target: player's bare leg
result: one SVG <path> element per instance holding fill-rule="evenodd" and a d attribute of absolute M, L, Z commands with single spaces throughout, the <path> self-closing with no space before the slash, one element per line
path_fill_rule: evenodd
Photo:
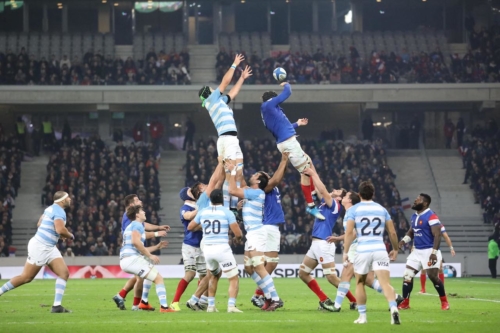
<path fill-rule="evenodd" d="M 225 182 L 224 180 L 223 186 L 224 206 L 232 210 L 236 210 L 238 201 L 239 200 L 237 197 L 229 195 L 229 180 L 231 176 L 226 168 Z M 239 159 L 233 160 L 228 159 L 229 163 L 236 165 L 237 174 L 236 175 L 236 179 L 237 187 L 240 188 L 247 186 L 243 176 L 243 159 Z"/>
<path fill-rule="evenodd" d="M 439 279 L 438 275 L 439 273 L 439 269 L 437 268 L 430 268 L 432 269 L 427 269 L 427 274 L 429 278 L 432 282 L 435 288 L 439 295 L 441 303 L 441 309 L 444 310 L 449 310 L 450 307 L 447 298 L 443 282 Z"/>
<path fill-rule="evenodd" d="M 358 319 L 354 321 L 354 323 L 359 324 L 365 324 L 367 323 L 366 312 L 366 302 L 367 298 L 366 296 L 365 285 L 366 275 L 359 274 L 355 274 L 356 278 L 356 294 L 358 305 L 358 311 L 359 315 Z"/>
<path fill-rule="evenodd" d="M 418 270 L 408 265 L 406 265 L 406 266 L 403 279 L 403 295 L 402 295 L 404 299 L 402 303 L 398 305 L 398 309 L 410 309 L 410 299 L 411 293 L 413 289 L 413 281 L 415 276 L 418 272 Z"/>
<path fill-rule="evenodd" d="M 390 272 L 387 270 L 377 270 L 375 272 L 377 276 L 383 291 L 384 295 L 389 303 L 389 307 L 391 312 L 391 324 L 399 325 L 400 323 L 398 308 L 395 297 L 394 288 L 390 284 Z M 365 278 L 366 280 L 366 275 Z"/>
<path fill-rule="evenodd" d="M 150 272 L 146 275 L 145 279 L 155 283 L 156 293 L 159 299 L 160 305 L 160 312 L 163 313 L 172 312 L 176 312 L 176 311 L 168 307 L 167 296 L 166 289 L 164 284 L 163 277 L 160 275 L 155 267 L 153 267 Z M 141 280 L 141 287 L 142 285 L 142 279 L 138 277 L 138 281 Z M 136 286 L 137 288 L 137 283 Z"/>
<path fill-rule="evenodd" d="M 133 277 L 128 280 L 122 289 L 118 294 L 113 297 L 113 298 L 118 308 L 119 306 L 120 310 L 125 310 L 125 298 L 128 293 L 133 289 L 137 279 L 134 275 Z"/>
<path fill-rule="evenodd" d="M 143 288 L 143 284 L 144 280 L 138 277 L 134 286 L 134 296 L 132 310 L 135 311 L 139 310 L 139 305 L 141 300 Z"/>
<path fill-rule="evenodd" d="M 340 312 L 341 307 L 343 300 L 346 296 L 349 297 L 350 302 L 350 309 L 355 311 L 357 305 L 356 300 L 350 291 L 350 281 L 354 275 L 354 271 L 353 264 L 349 262 L 345 262 L 348 264 L 344 264 L 344 268 L 341 275 L 340 281 L 337 287 L 337 294 L 335 300 L 334 306 L 335 308 L 334 312 Z"/>
<path fill-rule="evenodd" d="M 69 271 L 66 264 L 62 258 L 57 258 L 52 260 L 48 265 L 51 270 L 58 276 L 55 283 L 55 297 L 53 305 L 51 311 L 53 313 L 65 313 L 72 312 L 61 306 L 62 299 L 64 295 L 65 290 L 67 281 L 69 277 Z"/>
<path fill-rule="evenodd" d="M 219 280 L 222 274 L 222 272 L 219 267 L 215 273 L 213 270 L 209 281 L 208 292 L 208 303 L 207 312 L 218 312 L 218 311 L 215 306 L 215 296 L 217 291 L 218 283 Z"/>
<path fill-rule="evenodd" d="M 375 273 L 372 271 L 368 273 L 368 274 L 365 281 L 365 285 L 371 288 L 379 293 L 383 293 L 383 290 L 379 280 L 375 277 Z M 401 304 L 404 300 L 404 298 L 400 295 L 396 293 L 394 287 L 390 286 L 392 288 L 397 305 Z"/>
<path fill-rule="evenodd" d="M 305 155 L 307 157 L 306 161 L 298 165 L 293 165 L 301 174 L 301 188 L 305 198 L 307 205 L 306 212 L 312 215 L 316 218 L 320 220 L 325 220 L 325 218 L 318 209 L 315 204 L 313 198 L 314 186 L 311 181 L 309 176 L 302 174 L 302 171 L 306 168 L 313 168 L 314 170 L 314 165 L 313 165 L 309 156 Z"/>
<path fill-rule="evenodd" d="M 195 277 L 196 275 L 196 270 L 195 272 L 196 267 L 190 266 L 185 268 L 185 273 L 184 277 L 180 280 L 176 289 L 176 292 L 172 301 L 172 303 L 170 307 L 176 310 L 176 311 L 180 311 L 180 308 L 178 302 L 179 302 L 182 295 L 187 287 Z M 201 282 L 202 278 L 200 275 L 200 280 Z"/>
<path fill-rule="evenodd" d="M 23 285 L 31 282 L 36 276 L 42 267 L 31 264 L 26 261 L 23 271 L 20 275 L 14 277 L 7 282 L 0 290 L 0 296 L 8 291 L 13 290 L 11 289 L 17 288 Z"/>
<path fill-rule="evenodd" d="M 200 282 L 195 292 L 191 297 L 186 303 L 186 306 L 190 309 L 195 311 L 199 311 L 202 310 L 202 309 L 199 304 L 200 299 L 205 292 L 207 292 L 212 274 L 208 269 L 206 275 Z"/>
<path fill-rule="evenodd" d="M 229 294 L 228 305 L 228 312 L 233 313 L 240 313 L 244 312 L 240 310 L 236 307 L 236 300 L 239 290 L 239 281 L 238 270 L 239 269 L 235 268 L 233 270 L 223 272 L 228 276 L 229 284 L 229 289 L 228 296 Z"/>
<path fill-rule="evenodd" d="M 319 304 L 322 309 L 329 311 L 333 311 L 334 309 L 333 303 L 328 297 L 321 289 L 317 282 L 310 274 L 316 267 L 318 264 L 317 260 L 311 258 L 306 255 L 303 260 L 302 264 L 300 265 L 299 272 L 299 277 L 309 288 L 312 291 L 316 294 L 319 300 Z"/>
<path fill-rule="evenodd" d="M 278 264 L 279 260 L 279 253 L 276 251 L 272 251 L 268 252 L 264 252 L 266 260 L 265 264 L 265 268 L 269 275 L 272 275 Z M 259 288 L 257 288 L 251 301 L 253 305 L 260 308 L 263 306 L 264 302 L 264 295 L 263 291 Z"/>
<path fill-rule="evenodd" d="M 265 261 L 263 252 L 253 250 L 251 251 L 245 251 L 245 270 L 252 278 L 259 288 L 263 290 L 266 300 L 266 302 L 261 309 L 267 311 L 274 311 L 278 308 L 283 306 L 283 303 L 280 299 L 276 290 L 273 279 L 264 266 Z"/>

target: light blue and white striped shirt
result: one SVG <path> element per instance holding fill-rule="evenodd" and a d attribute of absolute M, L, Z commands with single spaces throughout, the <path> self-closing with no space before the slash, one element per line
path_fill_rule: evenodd
<path fill-rule="evenodd" d="M 384 207 L 372 201 L 362 201 L 349 209 L 346 213 L 346 220 L 355 220 L 355 226 L 358 242 L 357 249 L 357 253 L 366 253 L 378 251 L 386 251 L 386 247 L 383 241 L 383 238 L 386 222 L 392 219 Z"/>
<path fill-rule="evenodd" d="M 64 225 L 66 225 L 66 213 L 63 208 L 58 205 L 54 203 L 54 204 L 46 208 L 43 214 L 41 224 L 38 228 L 34 238 L 43 244 L 49 246 L 55 246 L 59 240 L 60 236 L 56 231 L 54 223 L 56 219 L 60 219 L 64 221 Z"/>
<path fill-rule="evenodd" d="M 132 232 L 137 231 L 141 236 L 141 242 L 144 243 L 146 239 L 145 229 L 143 223 L 137 221 L 133 221 L 125 230 L 123 234 L 123 241 L 122 246 L 120 252 L 120 259 L 127 257 L 134 256 L 142 255 L 132 243 Z"/>
<path fill-rule="evenodd" d="M 203 229 L 203 242 L 205 245 L 210 244 L 228 244 L 228 233 L 231 224 L 236 223 L 235 215 L 226 207 L 219 205 L 217 206 L 211 205 L 204 209 L 197 214 L 194 220 L 197 224 L 201 224 Z"/>
<path fill-rule="evenodd" d="M 233 110 L 227 105 L 228 97 L 222 95 L 218 87 L 205 101 L 205 107 L 208 111 L 211 118 L 215 126 L 219 136 L 232 131 L 236 132 L 237 130 L 234 119 Z"/>
<path fill-rule="evenodd" d="M 265 192 L 260 189 L 250 189 L 246 188 L 248 189 L 244 189 L 244 202 L 242 212 L 243 219 L 245 227 L 247 232 L 259 229 L 263 226 L 264 209 L 265 197 Z"/>

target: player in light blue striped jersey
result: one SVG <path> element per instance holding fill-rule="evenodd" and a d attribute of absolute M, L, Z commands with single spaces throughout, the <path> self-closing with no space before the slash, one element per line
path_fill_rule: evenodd
<path fill-rule="evenodd" d="M 162 277 L 154 266 L 160 262 L 159 258 L 150 252 L 166 247 L 168 243 L 165 241 L 161 241 L 158 246 L 147 247 L 143 246 L 146 239 L 146 232 L 144 227 L 144 223 L 146 219 L 145 213 L 142 206 L 132 206 L 127 208 L 127 216 L 132 222 L 128 225 L 123 234 L 123 241 L 120 253 L 120 266 L 124 272 L 136 275 L 139 279 L 146 279 L 156 284 L 156 292 L 161 305 L 160 312 L 174 312 L 176 311 L 168 307 L 166 291 Z"/>
<path fill-rule="evenodd" d="M 347 220 L 345 235 L 344 252 L 344 262 L 348 260 L 350 247 L 357 236 L 357 254 L 354 260 L 354 270 L 356 277 L 356 295 L 358 306 L 359 317 L 354 323 L 359 324 L 363 324 L 367 323 L 366 311 L 366 302 L 367 298 L 364 286 L 369 272 L 373 270 L 378 278 L 380 285 L 389 304 L 391 315 L 391 324 L 400 324 L 399 314 L 395 297 L 394 290 L 390 284 L 390 273 L 389 264 L 390 260 L 396 260 L 398 252 L 398 239 L 391 218 L 386 209 L 377 203 L 372 201 L 374 194 L 374 185 L 370 182 L 364 181 L 359 186 L 359 195 L 362 201 L 349 209 L 346 213 L 345 219 Z M 390 238 L 393 249 L 388 256 L 383 239 L 384 230 L 386 230 Z"/>
<path fill-rule="evenodd" d="M 232 109 L 228 105 L 236 96 L 239 92 L 243 84 L 245 79 L 252 75 L 252 71 L 249 66 L 246 66 L 239 79 L 226 95 L 222 95 L 232 80 L 234 73 L 239 65 L 244 59 L 243 55 L 237 54 L 232 65 L 228 70 L 217 89 L 215 90 L 208 86 L 202 87 L 199 92 L 199 96 L 202 101 L 202 106 L 206 108 L 216 128 L 218 134 L 217 147 L 218 155 L 225 160 L 229 160 L 238 166 L 237 175 L 237 180 L 240 184 L 243 179 L 243 175 L 242 171 L 243 165 L 243 156 L 237 135 L 237 130 Z M 226 181 L 223 186 L 224 200 L 224 206 L 236 210 L 237 198 L 230 198 L 228 191 L 228 187 L 229 175 L 226 175 Z"/>
<path fill-rule="evenodd" d="M 284 305 L 280 299 L 277 292 L 272 278 L 265 268 L 265 259 L 264 255 L 266 248 L 267 234 L 263 226 L 265 195 L 264 190 L 269 182 L 269 178 L 261 172 L 255 173 L 249 180 L 249 187 L 243 189 L 236 186 L 236 166 L 228 161 L 226 165 L 231 175 L 229 183 L 229 194 L 244 200 L 242 211 L 244 225 L 247 232 L 246 236 L 244 265 L 246 271 L 256 283 L 259 288 L 263 290 L 266 300 L 265 304 L 260 308 L 265 311 L 274 311 Z"/>
<path fill-rule="evenodd" d="M 211 274 L 208 291 L 208 305 L 207 312 L 218 312 L 215 306 L 215 296 L 219 279 L 223 271 L 229 279 L 229 295 L 227 312 L 234 313 L 239 313 L 243 312 L 236 308 L 236 299 L 239 287 L 238 267 L 231 249 L 228 243 L 229 239 L 228 234 L 230 228 L 236 238 L 242 238 L 242 233 L 238 225 L 234 214 L 227 208 L 223 206 L 223 194 L 221 190 L 216 189 L 211 192 L 210 197 L 211 205 L 199 212 L 194 219 L 188 226 L 188 230 L 193 231 L 201 226 L 203 232 L 204 254 L 208 270 L 210 270 Z"/>
<path fill-rule="evenodd" d="M 54 194 L 54 204 L 45 209 L 37 224 L 38 229 L 34 237 L 29 240 L 28 247 L 28 257 L 23 271 L 20 275 L 13 278 L 3 285 L 0 289 L 0 296 L 5 293 L 13 289 L 30 282 L 36 277 L 42 267 L 46 265 L 57 275 L 55 286 L 55 299 L 51 311 L 53 313 L 63 313 L 72 312 L 61 306 L 61 304 L 69 274 L 68 268 L 56 246 L 60 238 L 67 239 L 74 239 L 73 235 L 66 227 L 66 214 L 64 210 L 70 207 L 71 199 L 67 193 L 63 191 L 59 191 Z"/>

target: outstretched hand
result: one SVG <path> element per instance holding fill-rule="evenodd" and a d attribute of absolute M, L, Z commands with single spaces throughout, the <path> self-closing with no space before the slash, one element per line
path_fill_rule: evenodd
<path fill-rule="evenodd" d="M 250 66 L 246 66 L 245 70 L 242 72 L 241 77 L 244 79 L 246 79 L 252 75 L 252 68 L 251 70 Z"/>
<path fill-rule="evenodd" d="M 280 85 L 280 86 L 284 87 L 286 83 L 287 84 L 289 82 L 283 81 L 285 82 L 281 82 Z"/>
<path fill-rule="evenodd" d="M 298 126 L 306 126 L 308 123 L 308 118 L 300 118 L 302 119 L 298 119 L 297 122 Z"/>
<path fill-rule="evenodd" d="M 236 54 L 235 59 L 233 63 L 234 65 L 238 66 L 245 58 L 242 54 Z"/>

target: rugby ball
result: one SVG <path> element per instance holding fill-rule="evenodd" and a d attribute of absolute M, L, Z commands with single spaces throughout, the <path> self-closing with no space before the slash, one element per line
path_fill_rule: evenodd
<path fill-rule="evenodd" d="M 283 68 L 279 67 L 273 71 L 273 77 L 279 82 L 283 81 L 286 79 L 287 75 L 286 71 Z"/>

